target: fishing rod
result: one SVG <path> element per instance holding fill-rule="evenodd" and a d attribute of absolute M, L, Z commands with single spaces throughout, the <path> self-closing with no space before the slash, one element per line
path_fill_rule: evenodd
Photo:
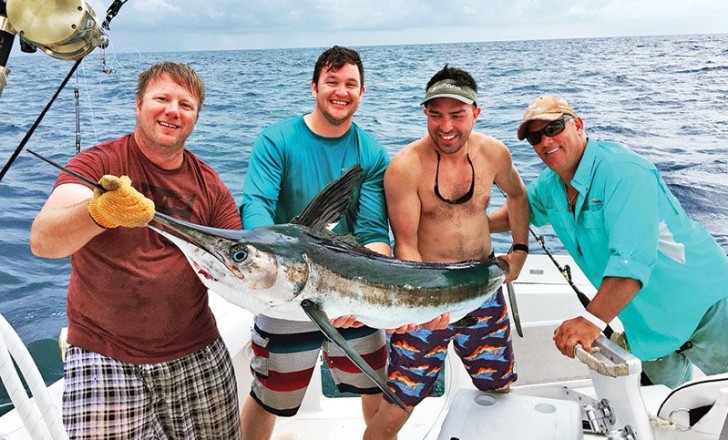
<path fill-rule="evenodd" d="M 23 149 L 56 99 L 80 64 L 83 58 L 77 60 L 53 96 L 42 111 L 24 137 L 21 141 L 0 173 L 0 183 Z"/>
<path fill-rule="evenodd" d="M 544 236 L 537 236 L 531 227 L 529 225 L 529 230 L 537 242 L 554 264 L 576 294 L 578 299 L 585 309 L 589 305 L 591 301 L 575 284 L 572 279 L 570 266 L 567 264 L 562 267 L 547 248 L 545 244 Z M 613 335 L 614 331 L 608 323 L 603 332 L 608 339 Z"/>

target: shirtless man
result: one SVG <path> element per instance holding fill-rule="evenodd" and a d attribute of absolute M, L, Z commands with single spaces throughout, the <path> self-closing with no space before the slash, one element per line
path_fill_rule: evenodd
<path fill-rule="evenodd" d="M 471 131 L 481 111 L 477 104 L 477 84 L 466 71 L 446 66 L 427 83 L 425 98 L 422 102 L 427 120 L 428 134 L 404 148 L 393 158 L 385 174 L 384 184 L 389 216 L 395 240 L 394 253 L 396 258 L 415 261 L 451 263 L 471 259 L 485 259 L 492 255 L 490 233 L 486 209 L 490 199 L 492 184 L 496 183 L 507 195 L 513 242 L 512 252 L 503 257 L 511 267 L 506 282 L 517 278 L 527 256 L 529 210 L 525 186 L 513 164 L 509 151 L 504 144 L 489 136 Z M 507 391 L 511 383 L 516 380 L 509 322 L 504 296 L 500 289 L 479 308 L 468 315 L 477 318 L 474 325 L 467 327 L 444 326 L 450 320 L 447 314 L 424 327 L 407 326 L 392 334 L 390 345 L 389 386 L 405 403 L 413 408 L 430 394 L 445 358 L 449 342 L 454 341 L 455 347 L 476 387 L 482 390 Z M 384 399 L 364 435 L 364 439 L 394 439 L 410 415 L 388 400 Z"/>

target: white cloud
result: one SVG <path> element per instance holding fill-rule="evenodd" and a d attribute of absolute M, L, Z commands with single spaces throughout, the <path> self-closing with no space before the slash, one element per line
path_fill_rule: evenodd
<path fill-rule="evenodd" d="M 323 46 L 332 44 L 367 45 L 580 37 L 659 34 L 728 32 L 728 2 L 711 0 L 682 1 L 672 0 L 550 0 L 487 1 L 475 0 L 424 0 L 420 1 L 402 0 L 269 0 L 265 1 L 237 0 L 133 0 L 124 5 L 112 23 L 111 42 L 118 46 L 136 46 L 140 50 L 188 50 Z M 92 3 L 101 17 L 105 16 L 105 2 L 93 0 Z"/>
<path fill-rule="evenodd" d="M 171 22 L 171 19 L 177 18 L 184 15 L 183 11 L 178 7 L 165 0 L 134 0 L 128 3 L 125 7 L 130 7 L 137 18 L 137 24 L 156 25 L 165 24 Z M 126 13 L 123 7 L 120 13 Z"/>

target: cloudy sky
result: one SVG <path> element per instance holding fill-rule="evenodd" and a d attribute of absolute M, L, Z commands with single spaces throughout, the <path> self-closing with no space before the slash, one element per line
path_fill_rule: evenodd
<path fill-rule="evenodd" d="M 326 47 L 336 44 L 353 46 L 487 41 L 645 35 L 712 33 L 728 33 L 728 1 L 722 0 L 427 0 L 128 0 L 111 23 L 110 35 L 113 51 L 171 51 L 311 47 Z M 113 0 L 88 0 L 102 21 Z"/>
<path fill-rule="evenodd" d="M 721 0 L 426 0 L 139 0 L 128 0 L 112 23 L 110 36 L 115 50 L 161 51 L 306 47 L 322 47 L 338 44 L 355 46 L 399 44 L 514 40 L 609 36 L 709 33 L 728 33 L 728 2 Z M 111 0 L 89 0 L 98 15 L 104 17 Z"/>

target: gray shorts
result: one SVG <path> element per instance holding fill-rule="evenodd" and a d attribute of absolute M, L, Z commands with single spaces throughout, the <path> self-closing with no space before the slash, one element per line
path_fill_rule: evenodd
<path fill-rule="evenodd" d="M 69 345 L 66 350 L 64 369 L 63 420 L 70 439 L 241 439 L 236 381 L 229 354 L 222 340 L 218 339 L 207 347 L 175 361 L 151 364 L 134 364 L 122 362 Z"/>
<path fill-rule="evenodd" d="M 642 366 L 644 371 L 652 383 L 660 383 L 674 388 L 692 378 L 692 365 L 696 366 L 707 375 L 728 373 L 728 344 L 724 341 L 728 333 L 728 298 L 724 298 L 713 305 L 707 311 L 690 339 L 690 348 L 679 352 L 674 352 L 655 360 L 643 361 Z"/>

